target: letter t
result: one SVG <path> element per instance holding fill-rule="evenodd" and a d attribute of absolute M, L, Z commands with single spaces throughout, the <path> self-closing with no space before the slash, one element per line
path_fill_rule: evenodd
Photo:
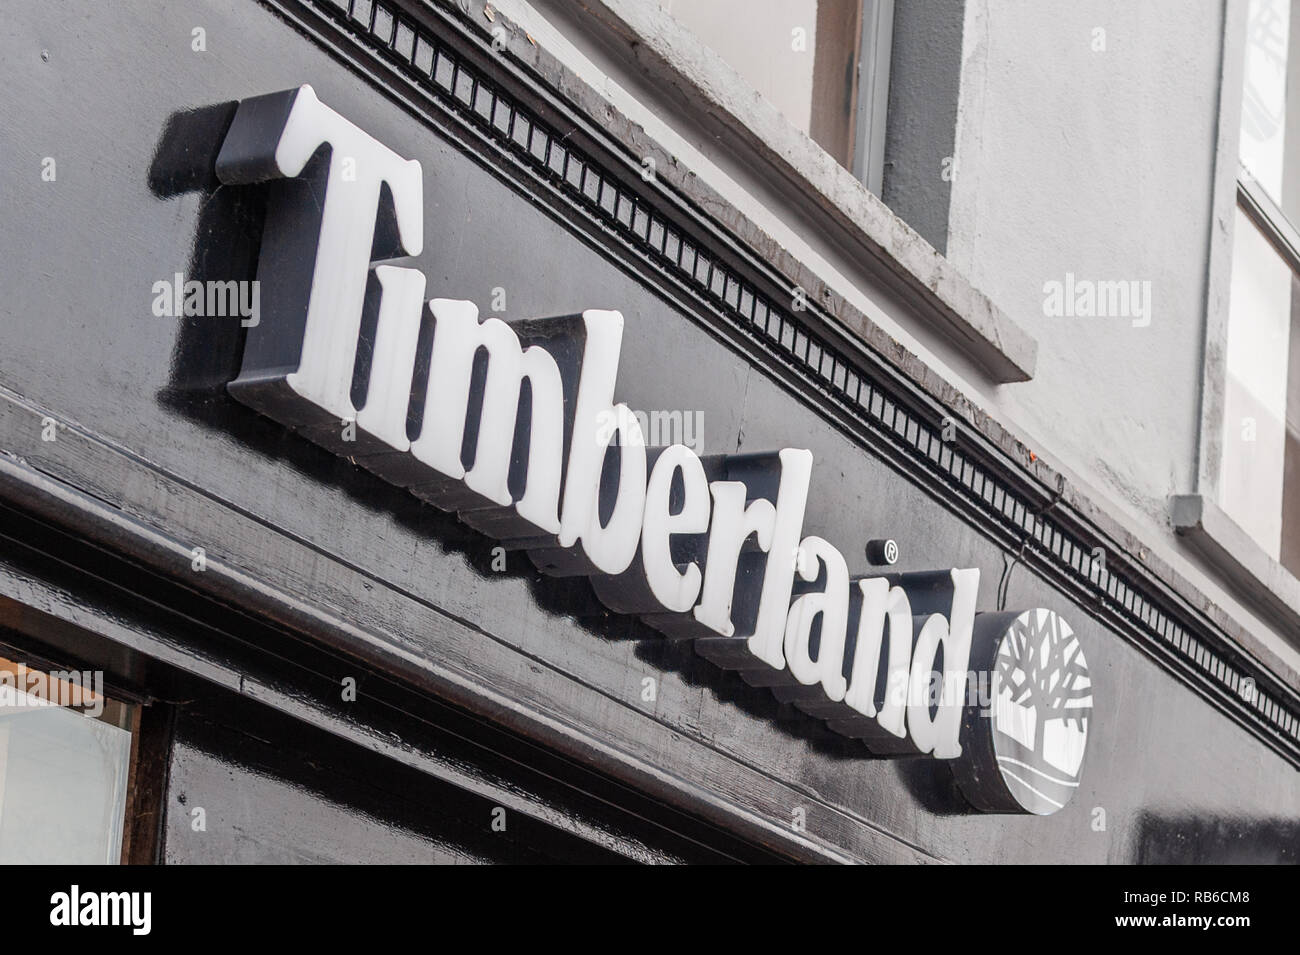
<path fill-rule="evenodd" d="M 241 184 L 300 177 L 323 144 L 330 148 L 322 198 L 319 178 L 298 183 L 298 191 L 285 190 L 269 210 L 259 269 L 266 321 L 251 331 L 239 380 L 232 382 L 232 393 L 264 412 L 276 405 L 283 421 L 285 399 L 303 398 L 337 421 L 356 417 L 351 389 L 372 253 L 380 259 L 421 253 L 423 242 L 422 170 L 417 160 L 406 160 L 319 101 L 309 85 L 300 88 L 241 101 L 216 163 L 216 174 L 223 184 Z M 318 423 L 321 413 L 298 407 L 290 424 Z M 392 199 L 391 211 L 379 208 L 384 185 Z M 303 233 L 319 215 L 319 234 Z M 302 285 L 307 287 L 305 317 L 301 312 Z"/>

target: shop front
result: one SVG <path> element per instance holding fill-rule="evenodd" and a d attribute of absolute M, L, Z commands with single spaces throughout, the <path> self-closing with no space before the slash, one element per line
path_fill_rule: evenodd
<path fill-rule="evenodd" d="M 1300 701 L 1260 650 L 1133 548 L 1110 521 L 983 415 L 730 210 L 687 186 L 672 157 L 575 87 L 532 39 L 482 6 L 330 0 L 233 0 L 195 10 L 183 4 L 94 5 L 20 16 L 3 40 L 23 118 L 15 145 L 37 171 L 14 191 L 2 270 L 7 301 L 0 375 L 0 649 L 17 703 L 37 694 L 17 673 L 64 674 L 44 688 L 91 684 L 70 707 L 19 706 L 7 717 L 0 856 L 57 861 L 526 861 L 1107 862 L 1296 861 Z M 67 816 L 40 764 L 49 752 L 103 804 L 85 833 L 52 846 L 39 836 Z M 900 282 L 878 293 L 919 312 L 943 307 L 936 291 Z"/>

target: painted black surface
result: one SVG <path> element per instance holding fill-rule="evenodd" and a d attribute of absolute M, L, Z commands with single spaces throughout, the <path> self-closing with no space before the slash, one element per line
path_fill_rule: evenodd
<path fill-rule="evenodd" d="M 571 313 L 583 307 L 619 307 L 629 319 L 618 395 L 634 408 L 702 411 L 707 452 L 810 447 L 816 456 L 807 529 L 860 556 L 866 540 L 890 536 L 901 544 L 900 572 L 943 566 L 979 566 L 983 609 L 992 609 L 1004 554 L 988 535 L 907 478 L 894 455 L 869 450 L 811 395 L 666 285 L 651 285 L 593 233 L 577 228 L 495 167 L 470 159 L 438 118 L 402 108 L 264 7 L 243 0 L 212 4 L 44 5 L 17 16 L 0 42 L 11 113 L 2 134 L 14 160 L 5 218 L 30 225 L 3 238 L 0 281 L 6 292 L 0 338 L 0 445 L 11 464 L 77 487 L 93 500 L 376 635 L 392 650 L 455 675 L 472 721 L 495 733 L 486 751 L 533 750 L 576 773 L 557 819 L 589 819 L 582 797 L 661 808 L 660 839 L 704 824 L 663 807 L 668 800 L 709 814 L 711 838 L 735 856 L 743 851 L 716 830 L 723 824 L 793 854 L 792 809 L 807 809 L 805 840 L 840 857 L 878 860 L 1043 861 L 1295 859 L 1284 840 L 1300 810 L 1296 773 L 1279 755 L 1023 564 L 1009 571 L 1006 606 L 1053 606 L 1075 624 L 1096 678 L 1098 707 L 1081 789 L 1069 808 L 1048 819 L 979 816 L 969 811 L 946 766 L 934 761 L 882 760 L 631 619 L 605 613 L 584 583 L 546 580 L 519 559 L 494 572 L 490 540 L 231 401 L 223 386 L 237 374 L 243 334 L 236 320 L 154 318 L 150 285 L 179 271 L 192 278 L 253 278 L 265 198 L 255 190 L 216 189 L 208 170 L 235 99 L 311 82 L 323 100 L 426 169 L 426 252 L 413 263 L 430 277 L 430 294 L 475 299 L 485 311 L 494 287 L 507 289 L 509 318 Z M 277 710 L 316 720 L 335 705 L 339 667 L 320 663 L 326 637 L 284 610 L 271 622 L 237 606 L 243 592 L 156 557 L 147 576 L 118 558 L 135 544 L 79 525 L 77 509 L 42 505 L 42 518 L 65 529 L 41 532 L 18 516 L 30 506 L 10 484 L 3 560 L 39 580 L 63 580 L 67 608 L 85 600 L 133 628 L 147 615 L 184 650 L 223 662 L 222 678 L 277 687 Z M 462 712 L 428 696 L 374 645 L 355 642 L 349 666 L 364 656 L 406 704 L 398 711 L 340 714 L 337 732 L 361 746 L 400 728 L 423 707 Z M 25 612 L 11 596 L 5 607 L 67 656 L 103 655 L 145 692 L 171 686 L 171 669 Z M 278 806 L 343 807 L 340 818 L 370 819 L 375 801 L 260 752 L 241 766 L 272 766 Z M 194 779 L 219 780 L 249 723 L 233 715 L 187 722 L 178 765 Z M 430 845 L 427 824 L 409 815 L 391 828 L 393 845 Z M 44 413 L 68 426 L 53 443 L 39 436 Z M 518 711 L 497 700 L 468 703 L 484 687 L 502 688 Z M 58 182 L 40 181 L 40 157 L 59 158 Z M 202 21 L 209 51 L 193 52 L 190 30 Z M 640 700 L 644 676 L 658 681 L 657 701 Z M 640 845 L 630 820 L 608 823 Z M 415 741 L 412 752 L 433 759 L 439 747 Z M 572 751 L 560 758 L 528 740 Z"/>
<path fill-rule="evenodd" d="M 273 626 L 185 590 L 146 569 L 130 565 L 54 528 L 0 508 L 0 566 L 77 597 L 135 631 L 171 635 L 176 644 L 239 676 L 226 690 L 147 654 L 132 652 L 28 606 L 0 598 L 0 644 L 7 656 L 49 670 L 80 664 L 105 671 L 109 695 L 143 705 L 147 732 L 167 739 L 151 743 L 149 758 L 161 758 L 145 788 L 164 790 L 155 805 L 151 791 L 142 801 L 159 818 L 141 821 L 136 838 L 147 842 L 132 861 L 200 862 L 302 861 L 659 862 L 725 863 L 782 861 L 778 857 L 489 724 Z M 282 688 L 294 701 L 288 708 L 254 702 L 256 685 Z M 377 738 L 423 756 L 404 761 L 374 751 Z M 490 827 L 493 809 L 505 809 L 508 838 Z M 205 830 L 196 830 L 192 811 L 199 804 L 212 814 Z M 354 700 L 343 701 L 343 675 L 355 680 Z M 358 833 L 341 832 L 352 815 L 358 823 Z M 321 730 L 321 714 L 334 717 L 330 731 Z"/>
<path fill-rule="evenodd" d="M 556 862 L 607 864 L 627 861 L 619 854 L 500 807 L 483 797 L 304 727 L 301 723 L 247 703 L 211 700 L 205 707 L 190 703 L 177 723 L 167 796 L 166 863 L 513 863 L 530 864 Z"/>

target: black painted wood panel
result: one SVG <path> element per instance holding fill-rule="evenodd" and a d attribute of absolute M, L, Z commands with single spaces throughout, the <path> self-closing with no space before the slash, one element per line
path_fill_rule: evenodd
<path fill-rule="evenodd" d="M 207 168 L 236 99 L 311 82 L 323 100 L 425 168 L 427 249 L 415 264 L 429 276 L 430 294 L 475 299 L 486 313 L 495 288 L 505 289 L 507 317 L 546 316 L 592 307 L 620 308 L 628 319 L 618 396 L 634 408 L 701 414 L 706 452 L 809 447 L 816 457 L 806 532 L 826 536 L 863 572 L 865 540 L 891 535 L 903 546 L 902 570 L 974 565 L 982 570 L 981 607 L 991 608 L 1004 553 L 987 532 L 913 481 L 887 448 L 865 448 L 818 394 L 801 388 L 679 294 L 628 266 L 617 249 L 467 151 L 432 112 L 405 108 L 265 7 L 247 0 L 210 3 L 48 4 L 22 12 L 0 36 L 0 67 L 17 120 L 6 124 L 6 220 L 30 225 L 3 235 L 0 259 L 0 493 L 13 511 L 72 533 L 43 540 L 40 553 L 77 564 L 94 547 L 146 567 L 158 582 L 138 585 L 203 626 L 170 622 L 135 645 L 143 657 L 168 651 L 170 666 L 208 677 L 377 752 L 380 718 L 335 719 L 331 690 L 352 665 L 434 698 L 759 844 L 797 857 L 877 861 L 1088 861 L 1225 856 L 1230 844 L 1204 833 L 1234 831 L 1231 851 L 1265 859 L 1300 813 L 1298 775 L 1277 753 L 1023 564 L 1010 571 L 1007 606 L 1050 606 L 1068 616 L 1083 640 L 1096 683 L 1097 708 L 1082 789 L 1067 809 L 1045 820 L 971 813 L 942 762 L 882 760 L 636 623 L 606 614 L 584 584 L 545 580 L 519 558 L 494 572 L 491 541 L 231 401 L 222 386 L 236 374 L 242 337 L 236 321 L 153 317 L 151 284 L 180 272 L 190 277 L 252 278 L 263 206 L 257 189 L 217 189 Z M 175 756 L 181 793 L 229 780 L 231 799 L 255 790 L 270 803 L 339 820 L 381 818 L 347 785 L 340 794 L 301 767 L 234 760 L 228 735 L 252 731 L 234 717 L 189 725 Z M 81 581 L 46 593 L 50 567 L 23 571 L 16 557 L 6 593 L 58 620 L 95 618 L 110 598 Z M 422 827 L 418 813 L 382 823 L 392 854 L 444 851 L 472 856 L 482 850 Z M 284 637 L 284 665 L 258 659 L 258 681 L 238 645 L 264 624 Z M 300 830 L 276 851 L 346 855 L 357 843 Z M 294 668 L 310 647 L 339 662 L 313 680 Z M 200 857 L 169 827 L 167 852 Z M 137 623 L 114 635 L 109 613 L 94 632 L 124 642 Z M 42 156 L 59 161 L 55 183 L 39 178 Z M 236 857 L 250 845 L 231 840 L 212 857 Z M 207 571 L 191 571 L 191 548 L 205 548 Z M 56 441 L 41 440 L 45 417 L 59 422 Z M 641 699 L 642 678 L 658 681 L 655 701 Z M 422 766 L 423 749 L 386 756 Z M 261 819 L 267 831 L 288 831 L 284 816 Z M 793 810 L 806 810 L 807 831 L 792 830 Z M 206 51 L 191 49 L 194 28 L 204 28 Z"/>

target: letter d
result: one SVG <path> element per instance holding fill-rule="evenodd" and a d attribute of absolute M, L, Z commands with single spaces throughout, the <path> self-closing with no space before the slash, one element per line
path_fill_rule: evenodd
<path fill-rule="evenodd" d="M 979 569 L 952 569 L 951 574 L 954 590 L 949 621 L 937 613 L 930 615 L 922 627 L 913 654 L 908 689 L 907 724 L 914 745 L 923 753 L 932 753 L 936 759 L 954 759 L 962 753 L 959 739 L 965 697 L 951 698 L 959 685 L 964 691 L 970 655 L 979 578 Z M 929 686 L 940 646 L 943 646 L 943 680 L 936 714 L 932 721 L 930 714 Z"/>

